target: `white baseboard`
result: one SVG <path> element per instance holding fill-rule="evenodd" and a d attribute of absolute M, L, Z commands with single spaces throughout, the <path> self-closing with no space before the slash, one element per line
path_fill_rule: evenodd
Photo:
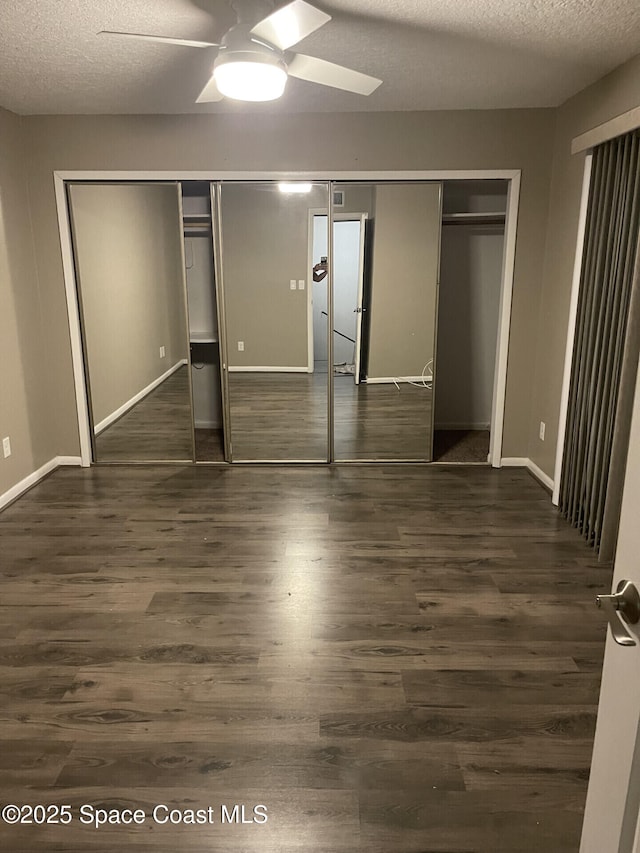
<path fill-rule="evenodd" d="M 528 460 L 528 469 L 533 475 L 537 479 L 550 490 L 553 492 L 554 486 L 554 480 L 548 475 L 537 465 L 532 460 Z"/>
<path fill-rule="evenodd" d="M 55 467 L 68 466 L 82 466 L 82 460 L 80 456 L 60 456 L 56 457 L 52 460 L 56 463 Z"/>
<path fill-rule="evenodd" d="M 490 423 L 486 422 L 474 422 L 476 423 L 464 422 L 456 423 L 450 422 L 445 423 L 437 423 L 434 425 L 434 429 L 447 430 L 472 430 L 485 431 L 490 429 Z"/>
<path fill-rule="evenodd" d="M 528 469 L 533 475 L 537 479 L 545 486 L 552 491 L 554 487 L 554 480 L 530 459 L 526 457 L 505 457 L 500 460 L 503 467 L 523 467 Z"/>
<path fill-rule="evenodd" d="M 154 390 L 182 366 L 188 364 L 188 359 L 182 359 L 175 364 L 168 370 L 135 395 L 116 410 L 94 426 L 94 431 L 97 436 L 100 433 L 120 418 L 129 410 Z"/>
<path fill-rule="evenodd" d="M 286 373 L 308 373 L 310 369 L 306 366 L 229 366 L 229 372 L 247 372 Z"/>
<path fill-rule="evenodd" d="M 433 379 L 432 375 L 425 374 L 425 375 L 394 377 L 367 377 L 364 381 L 368 384 L 399 384 L 411 382 L 425 383 L 432 383 Z"/>
<path fill-rule="evenodd" d="M 30 488 L 58 467 L 69 465 L 71 466 L 76 465 L 80 467 L 82 463 L 81 457 L 63 456 L 59 456 L 52 459 L 20 481 L 0 496 L 0 510 L 14 501 Z"/>

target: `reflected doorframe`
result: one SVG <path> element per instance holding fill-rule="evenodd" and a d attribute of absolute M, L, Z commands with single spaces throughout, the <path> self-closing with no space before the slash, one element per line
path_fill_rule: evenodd
<path fill-rule="evenodd" d="M 341 213 L 334 213 L 332 223 L 327 224 L 332 226 L 337 222 L 354 222 L 359 221 L 361 225 L 359 251 L 360 259 L 359 290 L 357 298 L 357 307 L 361 307 L 365 255 L 365 225 L 369 218 L 368 213 L 360 211 Z M 308 373 L 314 372 L 315 362 L 315 342 L 313 318 L 313 288 L 309 286 L 307 309 L 308 333 Z M 324 208 L 310 208 L 309 213 L 308 236 L 308 281 L 313 282 L 313 270 L 314 260 L 313 256 L 314 240 L 314 217 L 319 216 L 328 217 L 328 210 Z M 331 334 L 332 326 L 329 326 L 329 316 L 327 322 L 327 337 Z M 329 269 L 331 273 L 333 269 L 332 258 L 328 256 Z M 329 276 L 326 277 L 327 286 L 329 290 Z M 356 353 L 359 347 L 359 341 L 356 341 Z M 356 384 L 359 384 L 359 377 L 356 373 Z M 332 183 L 331 197 L 333 198 L 333 181 Z"/>

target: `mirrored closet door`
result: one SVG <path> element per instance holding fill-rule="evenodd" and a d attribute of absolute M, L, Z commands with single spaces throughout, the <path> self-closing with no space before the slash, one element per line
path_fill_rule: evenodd
<path fill-rule="evenodd" d="M 185 280 L 180 191 L 177 183 L 109 184 L 73 183 L 67 187 L 70 212 L 92 434 L 94 462 L 192 461 L 194 457 Z"/>
<path fill-rule="evenodd" d="M 95 462 L 195 461 L 200 462 L 487 461 L 503 259 L 507 182 L 450 180 L 446 182 L 286 182 L 269 181 L 110 183 L 71 182 L 68 195 Z"/>
<path fill-rule="evenodd" d="M 311 246 L 314 226 L 313 211 L 328 212 L 329 184 L 224 182 L 219 188 L 218 207 L 219 229 L 219 274 L 223 301 L 228 417 L 228 438 L 232 461 L 329 461 L 327 345 L 328 309 L 314 321 L 315 288 L 327 285 L 314 280 Z M 326 220 L 324 227 L 324 256 L 328 255 Z M 324 361 L 319 355 L 324 344 Z"/>
<path fill-rule="evenodd" d="M 433 394 L 442 192 L 441 183 L 413 183 L 339 184 L 333 185 L 334 223 L 333 284 L 334 288 L 333 357 L 334 456 L 337 461 L 430 461 L 432 457 Z"/>

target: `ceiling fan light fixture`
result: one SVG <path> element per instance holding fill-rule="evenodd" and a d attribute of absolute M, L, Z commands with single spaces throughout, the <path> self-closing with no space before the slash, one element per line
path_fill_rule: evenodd
<path fill-rule="evenodd" d="M 287 79 L 286 66 L 275 57 L 258 55 L 247 52 L 247 55 L 235 58 L 231 55 L 223 55 L 215 62 L 213 75 L 218 89 L 224 96 L 235 100 L 261 102 L 278 99 L 283 94 Z"/>

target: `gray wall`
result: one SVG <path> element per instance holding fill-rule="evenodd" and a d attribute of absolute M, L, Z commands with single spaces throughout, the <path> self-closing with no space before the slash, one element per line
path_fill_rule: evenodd
<path fill-rule="evenodd" d="M 327 208 L 327 191 L 319 187 L 304 195 L 285 194 L 264 185 L 239 185 L 229 184 L 222 187 L 222 247 L 228 356 L 230 367 L 296 367 L 306 369 L 308 364 L 308 319 L 307 315 L 309 278 L 308 244 L 309 234 L 309 208 Z M 305 289 L 292 291 L 289 284 L 291 280 L 305 280 Z M 238 341 L 244 341 L 245 351 L 238 351 Z"/>
<path fill-rule="evenodd" d="M 435 426 L 442 428 L 487 428 L 491 420 L 498 321 L 503 259 L 504 235 L 502 229 L 444 224 L 443 229 L 438 324 L 435 395 Z"/>
<path fill-rule="evenodd" d="M 27 191 L 27 166 L 20 118 L 0 108 L 0 438 L 11 437 L 12 455 L 6 459 L 0 454 L 0 495 L 48 461 L 58 452 L 57 433 L 51 434 L 48 419 L 53 403 L 49 393 L 48 378 L 49 356 L 45 344 Z M 69 424 L 65 447 L 77 447 L 77 435 Z"/>
<path fill-rule="evenodd" d="M 504 249 L 504 227 L 454 222 L 445 220 L 442 233 L 435 394 L 435 426 L 442 428 L 487 428 L 490 423 L 493 397 L 498 323 Z M 449 181 L 444 183 L 443 208 L 444 213 L 466 213 L 505 212 L 508 184 L 503 181 Z"/>
<path fill-rule="evenodd" d="M 188 355 L 185 313 L 180 213 L 177 188 L 169 185 L 85 185 L 73 185 L 70 190 L 75 252 L 80 285 L 94 424 L 98 424 Z M 165 346 L 165 358 L 159 357 L 160 346 Z"/>
<path fill-rule="evenodd" d="M 401 184 L 376 187 L 371 273 L 370 334 L 367 378 L 413 377 L 422 375 L 429 361 L 434 358 L 434 344 L 441 216 L 441 184 Z"/>
<path fill-rule="evenodd" d="M 546 255 L 542 280 L 536 340 L 538 345 L 532 350 L 530 364 L 535 365 L 529 435 L 529 456 L 549 476 L 553 477 L 570 296 L 576 245 L 578 220 L 585 154 L 570 155 L 571 139 L 616 116 L 640 105 L 640 55 L 575 96 L 559 108 L 553 159 L 553 174 L 546 244 Z M 540 420 L 546 423 L 545 442 L 539 441 L 538 432 Z"/>
<path fill-rule="evenodd" d="M 0 461 L 0 488 L 6 489 L 56 454 L 77 455 L 79 448 L 67 317 L 52 176 L 55 170 L 267 170 L 317 170 L 330 175 L 339 170 L 485 169 L 522 168 L 522 180 L 509 353 L 503 454 L 507 456 L 529 456 L 552 475 L 583 160 L 568 153 L 571 137 L 640 104 L 640 56 L 574 97 L 558 110 L 439 111 L 416 113 L 313 115 L 63 116 L 16 117 L 0 111 L 0 186 L 3 207 L 11 206 L 12 218 L 3 217 L 1 342 L 4 368 L 0 393 L 2 433 L 21 436 L 9 461 Z M 40 296 L 33 266 L 33 246 L 25 197 L 25 180 L 28 184 Z M 540 444 L 536 430 L 541 419 L 547 422 L 547 440 Z M 552 163 L 554 184 L 549 198 Z M 38 317 L 47 318 L 40 328 Z"/>

